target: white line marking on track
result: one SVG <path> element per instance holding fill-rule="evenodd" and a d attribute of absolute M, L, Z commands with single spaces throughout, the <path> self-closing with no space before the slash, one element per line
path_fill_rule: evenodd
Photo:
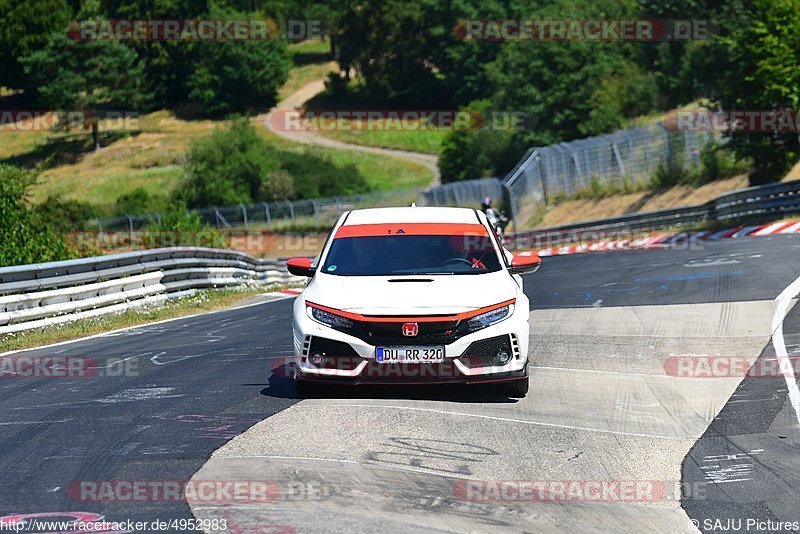
<path fill-rule="evenodd" d="M 800 293 L 800 276 L 793 282 L 776 297 L 777 307 L 773 316 L 772 327 L 773 335 L 772 339 L 779 365 L 787 385 L 789 398 L 794 409 L 799 426 L 800 424 L 800 390 L 797 384 L 793 368 L 789 359 L 783 334 L 783 322 L 793 299 Z"/>
<path fill-rule="evenodd" d="M 649 434 L 624 432 L 611 430 L 565 425 L 491 416 L 426 408 L 422 408 L 392 405 L 336 404 L 296 404 L 291 409 L 297 409 L 315 407 L 348 407 L 371 408 L 387 408 L 411 411 L 417 411 L 492 420 L 538 426 L 542 426 L 562 429 L 586 431 L 628 436 L 682 441 L 686 440 L 697 439 L 692 437 L 668 436 Z"/>

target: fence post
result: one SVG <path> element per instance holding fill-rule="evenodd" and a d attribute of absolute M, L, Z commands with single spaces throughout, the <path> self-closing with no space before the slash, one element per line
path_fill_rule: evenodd
<path fill-rule="evenodd" d="M 129 240 L 132 245 L 134 237 L 133 239 L 134 226 L 132 217 L 128 215 L 125 216 L 127 217 L 129 224 Z"/>
<path fill-rule="evenodd" d="M 246 208 L 244 204 L 240 204 L 243 216 L 243 222 L 245 230 L 249 229 L 248 228 L 248 219 L 247 212 Z"/>
<path fill-rule="evenodd" d="M 546 206 L 549 202 L 549 190 L 547 185 L 544 166 L 542 165 L 541 156 L 537 151 L 533 160 L 537 166 L 541 185 L 543 202 Z M 531 186 L 531 190 L 533 189 Z"/>
<path fill-rule="evenodd" d="M 265 214 L 265 218 L 268 226 L 272 225 L 271 224 L 271 218 L 269 209 L 268 204 L 265 202 L 261 204 L 264 208 Z"/>

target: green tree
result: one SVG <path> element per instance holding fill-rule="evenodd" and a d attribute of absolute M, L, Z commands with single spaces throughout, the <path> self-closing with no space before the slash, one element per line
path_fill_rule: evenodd
<path fill-rule="evenodd" d="M 63 237 L 55 232 L 51 226 L 30 207 L 26 201 L 26 195 L 36 179 L 34 174 L 12 166 L 0 164 L 0 237 L 0 266 L 27 264 L 68 259 L 72 255 Z"/>
<path fill-rule="evenodd" d="M 283 40 L 274 39 L 266 42 L 249 41 L 241 42 L 209 43 L 199 43 L 197 52 L 198 60 L 193 71 L 188 80 L 189 91 L 188 96 L 189 100 L 201 104 L 204 113 L 215 114 L 258 109 L 268 109 L 276 103 L 278 89 L 286 82 L 290 65 L 286 45 Z"/>
<path fill-rule="evenodd" d="M 120 42 L 100 40 L 83 42 L 74 40 L 64 32 L 54 32 L 50 36 L 46 47 L 21 59 L 31 90 L 37 94 L 42 103 L 56 109 L 78 110 L 84 112 L 91 126 L 95 149 L 99 149 L 98 112 L 109 110 L 127 111 L 140 109 L 146 100 L 143 90 L 143 69 L 134 51 Z"/>
<path fill-rule="evenodd" d="M 510 17 L 513 12 L 506 1 L 486 0 L 348 0 L 343 3 L 332 37 L 337 44 L 337 54 L 341 68 L 345 73 L 352 67 L 364 80 L 372 95 L 394 100 L 400 105 L 412 102 L 416 105 L 468 104 L 471 100 L 488 96 L 493 92 L 485 66 L 494 59 L 501 48 L 501 43 L 466 41 L 457 32 L 460 20 Z"/>
<path fill-rule="evenodd" d="M 147 91 L 153 95 L 153 102 L 159 106 L 174 106 L 194 102 L 202 115 L 214 115 L 257 109 L 267 109 L 274 104 L 279 87 L 286 81 L 291 64 L 283 38 L 273 38 L 265 41 L 211 41 L 193 42 L 188 40 L 152 41 L 138 41 L 129 44 L 142 58 Z M 239 20 L 265 17 L 256 13 L 239 11 L 234 6 L 244 4 L 246 9 L 258 9 L 258 2 L 210 2 L 206 0 L 165 0 L 158 2 L 147 0 L 101 0 L 103 15 L 113 19 L 194 19 Z"/>
<path fill-rule="evenodd" d="M 800 5 L 797 0 L 755 0 L 737 3 L 738 9 L 732 9 L 723 25 L 732 29 L 716 41 L 716 58 L 722 66 L 711 73 L 714 83 L 708 83 L 709 95 L 725 110 L 770 110 L 787 109 L 797 111 L 800 107 L 800 34 L 797 30 L 800 26 Z M 800 158 L 800 145 L 797 132 L 752 132 L 734 131 L 728 135 L 729 144 L 741 159 L 751 158 L 755 167 L 750 179 L 753 184 L 767 183 L 781 178 L 792 163 Z"/>
<path fill-rule="evenodd" d="M 152 95 L 154 105 L 161 107 L 170 107 L 186 102 L 188 97 L 187 81 L 192 74 L 195 64 L 200 58 L 195 54 L 197 47 L 190 41 L 174 41 L 143 40 L 128 43 L 136 52 L 144 64 L 144 80 L 146 84 L 146 91 Z M 208 18 L 210 7 L 208 0 L 160 0 L 156 2 L 149 0 L 100 0 L 100 9 L 97 16 L 101 18 L 150 20 L 159 19 L 197 19 Z"/>
<path fill-rule="evenodd" d="M 24 89 L 23 68 L 18 59 L 35 51 L 44 48 L 52 31 L 58 30 L 65 31 L 71 15 L 71 11 L 66 0 L 38 0 L 34 2 L 23 2 L 16 0 L 0 0 L 0 67 L 0 85 L 17 89 Z"/>

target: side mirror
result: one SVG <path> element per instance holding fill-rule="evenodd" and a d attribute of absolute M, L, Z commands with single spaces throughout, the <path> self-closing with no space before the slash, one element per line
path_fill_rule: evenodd
<path fill-rule="evenodd" d="M 287 270 L 292 274 L 297 276 L 312 277 L 316 270 L 312 267 L 312 260 L 308 258 L 291 258 L 286 262 Z"/>
<path fill-rule="evenodd" d="M 522 274 L 535 272 L 541 265 L 541 259 L 538 255 L 534 254 L 529 256 L 513 256 L 509 271 L 513 274 Z"/>

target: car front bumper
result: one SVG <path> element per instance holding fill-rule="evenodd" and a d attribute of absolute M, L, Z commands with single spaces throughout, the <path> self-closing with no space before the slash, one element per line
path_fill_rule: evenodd
<path fill-rule="evenodd" d="M 376 340 L 366 341 L 317 322 L 308 317 L 301 297 L 295 303 L 293 330 L 294 340 L 293 377 L 297 380 L 355 385 L 368 383 L 397 384 L 485 383 L 518 380 L 527 377 L 529 322 L 527 301 L 517 302 L 525 307 L 516 306 L 512 315 L 507 319 L 444 345 L 445 355 L 443 363 L 378 363 L 375 358 L 376 347 L 394 345 Z M 499 365 L 493 357 L 500 347 L 506 349 L 511 358 L 505 365 Z M 326 364 L 316 366 L 309 357 L 314 353 L 325 353 Z"/>

